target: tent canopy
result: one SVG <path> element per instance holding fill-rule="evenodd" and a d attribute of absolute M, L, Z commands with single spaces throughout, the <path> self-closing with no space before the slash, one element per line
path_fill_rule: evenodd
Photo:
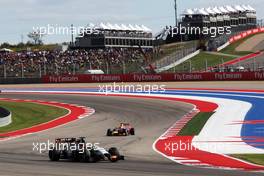
<path fill-rule="evenodd" d="M 123 31 L 134 31 L 150 33 L 152 32 L 152 30 L 144 25 L 140 25 L 136 24 L 137 25 L 128 24 L 130 25 L 120 24 L 121 25 L 117 24 L 112 24 L 108 22 L 106 23 L 102 23 L 95 25 L 93 23 L 89 23 L 87 26 L 87 28 L 92 29 L 110 30 Z"/>
<path fill-rule="evenodd" d="M 183 11 L 182 15 L 203 15 L 207 16 L 207 15 L 224 14 L 233 13 L 249 11 L 252 12 L 256 12 L 256 11 L 252 6 L 248 5 L 238 5 L 230 6 L 232 5 L 227 5 L 225 6 L 204 8 L 201 8 L 187 9 Z"/>
<path fill-rule="evenodd" d="M 0 52 L 13 52 L 13 50 L 5 48 L 1 48 L 3 49 L 0 49 Z"/>

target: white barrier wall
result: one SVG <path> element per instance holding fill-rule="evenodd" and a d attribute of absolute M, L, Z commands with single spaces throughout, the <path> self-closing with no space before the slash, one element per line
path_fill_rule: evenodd
<path fill-rule="evenodd" d="M 165 67 L 154 70 L 158 73 L 160 73 L 171 69 L 190 59 L 199 54 L 200 54 L 200 50 L 199 50 L 195 51 L 196 52 L 190 54 L 179 60 Z"/>
<path fill-rule="evenodd" d="M 12 123 L 12 113 L 10 112 L 8 116 L 4 117 L 1 118 L 0 116 L 0 127 L 3 127 L 8 125 Z"/>
<path fill-rule="evenodd" d="M 217 52 L 221 51 L 222 50 L 231 44 L 229 43 L 231 42 L 228 42 L 226 43 L 218 48 L 217 47 Z"/>

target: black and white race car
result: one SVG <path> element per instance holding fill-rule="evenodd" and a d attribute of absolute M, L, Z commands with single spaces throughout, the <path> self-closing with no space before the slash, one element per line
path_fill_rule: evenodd
<path fill-rule="evenodd" d="M 120 155 L 120 154 L 117 148 L 113 147 L 108 150 L 104 148 L 98 147 L 92 147 L 88 149 L 87 150 L 86 144 L 87 144 L 84 137 L 79 137 L 81 138 L 64 138 L 56 139 L 55 143 L 55 147 L 50 149 L 49 152 L 49 157 L 51 161 L 68 160 L 74 161 L 77 162 L 93 162 L 93 163 L 101 161 L 107 161 L 116 162 L 120 160 L 124 160 L 124 156 Z M 60 148 L 63 147 L 63 149 Z"/>

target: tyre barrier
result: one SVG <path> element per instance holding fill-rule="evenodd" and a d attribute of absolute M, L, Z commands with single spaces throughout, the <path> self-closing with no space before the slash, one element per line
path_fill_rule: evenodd
<path fill-rule="evenodd" d="M 8 125 L 11 124 L 12 120 L 11 116 L 12 116 L 11 112 L 4 108 L 0 107 L 0 127 L 3 127 Z"/>

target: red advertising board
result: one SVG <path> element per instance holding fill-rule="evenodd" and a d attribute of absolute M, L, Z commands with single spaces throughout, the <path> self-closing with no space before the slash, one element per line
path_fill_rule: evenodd
<path fill-rule="evenodd" d="M 243 81 L 260 80 L 264 80 L 264 72 L 241 72 L 233 73 L 183 73 L 161 74 L 136 74 L 114 75 L 72 75 L 50 76 L 45 76 L 41 79 L 43 83 L 90 83 L 113 82 L 163 82 L 186 81 Z"/>
<path fill-rule="evenodd" d="M 258 28 L 245 31 L 235 36 L 230 38 L 229 41 L 231 43 L 233 43 L 239 40 L 247 37 L 251 35 L 259 33 L 263 33 L 264 31 L 264 27 L 260 27 L 262 28 Z"/>

